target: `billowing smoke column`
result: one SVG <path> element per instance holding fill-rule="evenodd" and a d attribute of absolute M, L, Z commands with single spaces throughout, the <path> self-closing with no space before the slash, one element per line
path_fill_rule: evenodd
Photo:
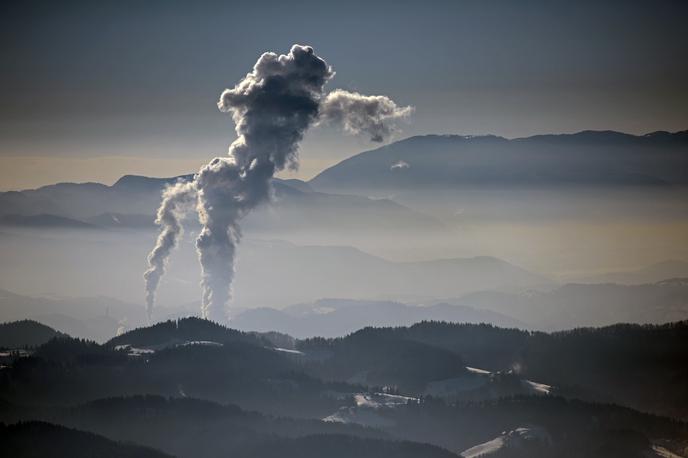
<path fill-rule="evenodd" d="M 294 45 L 286 56 L 266 52 L 259 58 L 252 71 L 233 88 L 223 92 L 218 103 L 220 111 L 231 113 L 236 126 L 237 139 L 230 145 L 228 156 L 214 159 L 196 174 L 192 182 L 181 182 L 165 190 L 156 221 L 162 228 L 156 245 L 148 258 L 150 268 L 144 273 L 149 319 L 151 319 L 156 290 L 170 253 L 178 242 L 182 229 L 180 218 L 191 203 L 195 203 L 202 229 L 196 241 L 196 245 L 202 270 L 202 317 L 222 322 L 227 319 L 225 308 L 230 299 L 236 249 L 241 236 L 239 222 L 249 211 L 271 197 L 271 180 L 275 173 L 287 168 L 296 168 L 298 146 L 308 128 L 315 123 L 342 126 L 348 133 L 369 135 L 372 141 L 384 141 L 393 131 L 395 122 L 411 113 L 411 107 L 399 107 L 386 96 L 369 96 L 338 90 L 324 95 L 324 85 L 335 75 L 331 67 L 308 46 Z"/>

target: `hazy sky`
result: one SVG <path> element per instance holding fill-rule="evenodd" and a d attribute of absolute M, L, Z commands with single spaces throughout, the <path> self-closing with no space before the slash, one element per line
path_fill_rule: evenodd
<path fill-rule="evenodd" d="M 112 181 L 125 172 L 163 176 L 192 171 L 213 156 L 224 154 L 234 134 L 231 118 L 217 110 L 216 102 L 223 88 L 231 87 L 249 71 L 261 51 L 287 52 L 292 43 L 311 44 L 338 72 L 330 87 L 389 95 L 401 104 L 413 104 L 417 110 L 402 136 L 427 133 L 497 134 L 510 137 L 549 132 L 569 132 L 587 129 L 612 129 L 635 133 L 688 129 L 688 1 L 431 1 L 298 1 L 201 2 L 169 1 L 6 1 L 0 7 L 0 189 L 16 189 L 58 181 Z M 308 178 L 328 164 L 375 145 L 329 130 L 314 130 L 303 143 L 301 177 Z"/>

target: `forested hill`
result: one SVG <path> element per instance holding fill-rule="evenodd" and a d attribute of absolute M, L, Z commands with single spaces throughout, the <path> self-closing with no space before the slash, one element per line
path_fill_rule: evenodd
<path fill-rule="evenodd" d="M 45 343 L 52 338 L 65 335 L 48 326 L 32 320 L 23 320 L 6 323 L 0 323 L 0 348 L 15 349 L 20 348 L 37 346 Z"/>
<path fill-rule="evenodd" d="M 463 360 L 466 365 L 494 371 L 512 371 L 522 377 L 555 386 L 590 399 L 611 401 L 648 411 L 673 415 L 679 418 L 688 418 L 688 347 L 688 321 L 661 325 L 638 325 L 622 324 L 600 328 L 583 328 L 553 333 L 533 332 L 495 327 L 491 325 L 457 324 L 441 322 L 424 322 L 408 327 L 386 328 L 368 328 L 339 339 L 309 339 L 298 342 L 298 349 L 304 352 L 332 352 L 344 361 L 364 361 L 371 357 L 368 348 L 399 342 L 417 342 L 426 348 L 435 348 L 450 352 Z M 364 338 L 368 345 L 357 345 Z M 424 364 L 429 364 L 430 359 L 424 358 Z"/>

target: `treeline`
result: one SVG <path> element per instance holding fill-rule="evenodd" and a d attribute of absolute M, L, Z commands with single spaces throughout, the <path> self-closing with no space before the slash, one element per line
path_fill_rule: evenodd
<path fill-rule="evenodd" d="M 423 322 L 409 327 L 365 329 L 339 339 L 310 339 L 298 342 L 298 348 L 305 352 L 329 352 L 335 355 L 357 351 L 357 341 L 381 342 L 391 348 L 413 342 L 450 352 L 461 358 L 467 365 L 495 371 L 512 370 L 522 377 L 556 386 L 560 393 L 587 399 L 614 402 L 643 410 L 688 419 L 688 341 L 688 321 L 662 325 L 617 325 L 601 328 L 586 328 L 554 333 L 534 332 L 498 328 L 491 325 L 458 324 L 441 322 Z M 348 360 L 355 360 L 355 356 L 349 356 Z"/>
<path fill-rule="evenodd" d="M 688 445 L 688 427 L 685 423 L 606 404 L 594 404 L 554 397 L 518 397 L 492 401 L 449 404 L 439 399 L 425 398 L 420 402 L 380 411 L 390 421 L 378 429 L 346 424 L 268 416 L 233 406 L 192 399 L 172 399 L 155 396 L 137 396 L 128 398 L 112 398 L 71 407 L 4 405 L 0 409 L 0 418 L 5 421 L 20 421 L 30 418 L 51 422 L 101 435 L 115 441 L 141 444 L 181 457 L 276 457 L 281 449 L 288 456 L 404 456 L 412 457 L 448 456 L 446 450 L 460 451 L 494 438 L 519 427 L 542 427 L 544 438 L 522 443 L 522 451 L 530 451 L 531 456 L 599 457 L 612 456 L 643 456 L 659 437 L 671 440 L 674 451 L 682 453 Z"/>
<path fill-rule="evenodd" d="M 135 445 L 118 443 L 97 435 L 43 422 L 29 422 L 6 425 L 0 422 L 0 442 L 3 456 L 16 458 L 55 457 L 86 458 L 167 458 L 171 456 L 158 451 Z"/>
<path fill-rule="evenodd" d="M 311 339 L 295 343 L 302 355 L 277 351 L 259 335 L 240 333 L 203 320 L 189 319 L 137 330 L 125 338 L 104 344 L 58 336 L 36 348 L 31 356 L 19 358 L 0 370 L 0 421 L 11 423 L 39 420 L 100 435 L 115 444 L 136 443 L 182 457 L 362 456 L 443 457 L 492 439 L 515 428 L 534 425 L 547 429 L 548 441 L 530 444 L 532 456 L 634 456 L 660 440 L 679 453 L 685 451 L 688 430 L 684 422 L 643 413 L 611 402 L 680 417 L 686 406 L 688 325 L 684 323 L 662 326 L 616 326 L 548 334 L 476 325 L 424 322 L 411 327 L 364 329 L 340 339 Z M 506 371 L 489 376 L 490 384 L 458 403 L 421 394 L 430 382 L 473 377 L 464 366 Z M 421 398 L 392 407 L 383 405 L 357 405 L 354 395 L 383 389 Z M 505 397 L 518 392 L 524 377 L 556 386 L 561 396 Z M 337 413 L 346 413 L 353 421 L 375 421 L 376 429 L 317 420 Z M 127 344 L 158 349 L 152 353 L 135 357 L 115 346 Z M 222 345 L 186 344 L 190 341 L 213 341 Z M 43 425 L 35 437 L 50 437 Z"/>
<path fill-rule="evenodd" d="M 41 345 L 56 336 L 64 335 L 49 327 L 32 320 L 22 320 L 8 323 L 0 323 L 0 349 L 25 349 Z"/>
<path fill-rule="evenodd" d="M 240 341 L 228 342 L 220 346 L 186 345 L 166 348 L 142 358 L 129 357 L 126 351 L 118 351 L 112 346 L 71 338 L 55 338 L 37 349 L 32 356 L 18 359 L 9 367 L 0 371 L 0 392 L 3 398 L 23 404 L 80 403 L 107 397 L 136 395 L 143 393 L 167 396 L 188 396 L 241 405 L 245 408 L 283 415 L 323 417 L 333 412 L 340 404 L 340 399 L 326 393 L 359 391 L 364 388 L 337 382 L 325 382 L 304 372 L 300 364 L 280 351 Z"/>
<path fill-rule="evenodd" d="M 5 406 L 0 413 L 6 421 L 11 416 L 15 422 L 27 418 L 35 418 L 98 434 L 114 440 L 142 444 L 182 457 L 217 457 L 236 456 L 240 457 L 347 456 L 354 454 L 366 457 L 385 456 L 387 452 L 404 457 L 448 457 L 452 455 L 436 446 L 399 442 L 385 432 L 355 425 L 324 422 L 312 419 L 298 419 L 268 416 L 255 412 L 244 411 L 236 406 L 219 404 L 195 399 L 173 399 L 156 396 L 136 396 L 128 398 L 110 398 L 68 408 L 48 407 Z"/>
<path fill-rule="evenodd" d="M 420 342 L 396 337 L 372 328 L 366 328 L 345 338 L 334 339 L 330 341 L 323 339 L 300 342 L 299 348 L 306 353 L 313 352 L 323 354 L 323 358 L 317 358 L 305 364 L 306 371 L 315 376 L 329 380 L 356 380 L 364 384 L 374 386 L 388 386 L 397 387 L 408 394 L 421 393 L 428 382 L 456 377 L 465 373 L 465 364 L 461 357 L 456 353 Z"/>
<path fill-rule="evenodd" d="M 154 347 L 201 340 L 220 343 L 243 342 L 257 345 L 272 346 L 269 340 L 253 333 L 241 332 L 208 320 L 195 317 L 188 317 L 183 319 L 161 322 L 145 328 L 139 328 L 113 338 L 108 342 L 108 346 L 114 346 L 127 344 L 136 347 Z"/>
<path fill-rule="evenodd" d="M 512 430 L 518 427 L 539 426 L 546 430 L 551 439 L 550 447 L 557 445 L 562 450 L 578 451 L 578 455 L 568 454 L 564 456 L 605 456 L 593 454 L 593 449 L 584 448 L 596 443 L 601 447 L 606 443 L 601 439 L 608 438 L 613 439 L 616 431 L 632 431 L 648 440 L 664 437 L 677 439 L 674 445 L 682 450 L 688 447 L 688 424 L 681 421 L 644 413 L 620 406 L 549 396 L 540 397 L 519 396 L 486 401 L 450 403 L 427 397 L 417 404 L 411 403 L 394 410 L 393 414 L 394 426 L 387 430 L 395 435 L 416 441 L 420 440 L 430 442 L 452 450 L 462 450 L 497 437 L 503 432 Z M 561 456 L 554 453 L 548 456 Z"/>

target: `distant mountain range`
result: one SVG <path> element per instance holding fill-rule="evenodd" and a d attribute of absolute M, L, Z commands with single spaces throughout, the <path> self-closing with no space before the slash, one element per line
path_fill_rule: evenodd
<path fill-rule="evenodd" d="M 266 308 L 249 309 L 238 314 L 231 322 L 232 326 L 240 330 L 266 332 L 276 331 L 300 338 L 320 336 L 325 337 L 340 337 L 367 326 L 407 326 L 425 320 L 468 323 L 488 323 L 503 327 L 527 328 L 525 324 L 504 314 L 460 305 L 440 304 L 429 306 L 414 306 L 388 301 L 359 301 L 339 299 L 323 299 L 312 303 L 294 305 L 281 310 Z"/>
<path fill-rule="evenodd" d="M 663 280 L 675 278 L 688 278 L 688 262 L 680 260 L 667 260 L 655 264 L 632 270 L 626 270 L 606 273 L 594 276 L 585 277 L 580 280 L 581 283 L 608 283 L 625 284 L 629 285 L 634 284 L 642 284 L 659 282 Z"/>
<path fill-rule="evenodd" d="M 350 246 L 302 245 L 276 240 L 257 240 L 246 237 L 241 244 L 234 285 L 234 307 L 267 307 L 280 308 L 293 304 L 331 297 L 409 301 L 413 302 L 442 297 L 452 297 L 487 289 L 522 289 L 550 285 L 552 280 L 495 257 L 474 257 L 415 262 L 398 262 L 372 255 Z M 107 296 L 138 304 L 143 298 L 142 274 L 147 253 L 153 245 L 153 231 L 0 231 L 0 248 L 5 262 L 0 263 L 0 287 L 24 294 L 39 295 L 51 294 L 70 297 Z M 167 275 L 160 287 L 159 303 L 161 313 L 166 307 L 189 303 L 200 297 L 197 256 L 193 244 L 193 234 L 188 234 L 171 258 Z M 138 323 L 139 315 L 126 313 L 130 323 Z M 31 318 L 30 314 L 11 319 Z"/>
<path fill-rule="evenodd" d="M 95 183 L 61 183 L 32 190 L 0 192 L 0 226 L 16 226 L 42 229 L 51 228 L 76 228 L 80 229 L 119 228 L 154 228 L 154 216 L 161 199 L 161 193 L 165 186 L 180 180 L 190 180 L 190 175 L 168 178 L 154 178 L 129 175 L 123 177 L 111 186 Z M 286 180 L 274 179 L 275 201 L 270 207 L 266 206 L 250 215 L 243 228 L 268 228 L 275 231 L 283 230 L 327 228 L 340 231 L 355 230 L 376 230 L 399 231 L 410 228 L 416 230 L 441 231 L 445 229 L 442 223 L 430 217 L 389 200 L 315 192 L 307 183 L 297 180 Z M 192 216 L 187 222 L 193 227 L 198 224 Z"/>
<path fill-rule="evenodd" d="M 574 134 L 544 135 L 513 139 L 491 136 L 430 135 L 412 137 L 369 151 L 355 155 L 325 170 L 308 182 L 315 189 L 326 192 L 342 192 L 356 194 L 378 191 L 393 192 L 412 189 L 435 189 L 480 187 L 493 188 L 525 187 L 530 188 L 577 186 L 594 187 L 664 187 L 688 185 L 688 131 L 672 133 L 660 132 L 639 136 L 610 131 L 585 131 Z"/>
<path fill-rule="evenodd" d="M 236 280 L 234 304 L 240 309 L 232 308 L 233 318 L 244 320 L 244 327 L 251 330 L 266 329 L 285 331 L 287 323 L 294 323 L 287 331 L 300 335 L 313 335 L 321 331 L 307 331 L 313 321 L 302 314 L 287 321 L 284 313 L 270 308 L 252 311 L 246 308 L 276 304 L 287 304 L 327 297 L 346 297 L 357 299 L 376 297 L 410 298 L 449 297 L 492 288 L 525 289 L 550 284 L 547 279 L 501 260 L 487 257 L 456 259 L 414 263 L 399 263 L 372 256 L 350 247 L 301 247 L 283 242 L 245 244 Z M 0 290 L 0 321 L 35 319 L 72 335 L 103 341 L 113 336 L 118 328 L 130 329 L 147 323 L 144 306 L 105 297 L 52 298 L 24 296 Z M 344 315 L 350 315 L 348 321 L 331 322 L 330 335 L 349 331 L 366 324 L 366 319 L 374 320 L 376 315 L 383 325 L 406 324 L 428 318 L 468 321 L 485 321 L 506 326 L 518 326 L 518 322 L 501 315 L 452 306 L 427 309 L 383 302 L 368 304 L 372 307 L 344 307 L 335 315 L 317 319 L 336 320 Z M 161 319 L 198 314 L 198 303 L 172 307 L 159 306 L 156 310 L 156 318 Z M 115 264 L 111 261 L 106 265 L 112 282 L 116 277 Z M 120 267 L 134 277 L 125 284 L 135 281 L 141 273 L 133 272 L 126 264 Z M 33 268 L 32 275 L 51 275 L 49 271 L 44 273 Z M 87 278 L 79 270 L 73 273 L 73 278 Z M 381 314 L 376 304 L 387 309 L 389 315 Z M 184 265 L 188 269 L 195 268 L 196 259 L 190 258 L 191 267 Z M 177 288 L 189 289 L 189 284 L 173 285 Z M 83 269 L 93 265 L 84 261 Z M 241 309 L 246 315 L 240 319 Z"/>
<path fill-rule="evenodd" d="M 22 296 L 0 289 L 0 322 L 7 322 L 21 320 L 14 324 L 1 324 L 0 328 L 10 341 L 24 345 L 35 345 L 62 332 L 77 337 L 103 341 L 113 337 L 119 328 L 142 325 L 146 320 L 145 310 L 142 305 L 129 304 L 115 299 L 102 297 L 78 298 L 54 298 Z M 170 317 L 183 316 L 184 312 L 178 309 L 166 309 Z M 4 343 L 0 342 L 0 348 Z"/>
<path fill-rule="evenodd" d="M 427 320 L 467 323 L 487 323 L 507 328 L 546 330 L 567 329 L 578 326 L 603 326 L 619 322 L 640 323 L 663 323 L 688 319 L 688 279 L 672 279 L 650 284 L 632 285 L 604 284 L 571 284 L 539 290 L 513 286 L 514 290 L 472 292 L 443 302 L 427 301 L 428 305 L 421 306 L 386 300 L 323 299 L 279 309 L 265 307 L 249 308 L 232 307 L 231 326 L 244 331 L 259 332 L 276 331 L 300 338 L 316 336 L 333 337 L 342 336 L 366 326 L 404 326 Z M 145 325 L 146 317 L 143 305 L 132 304 L 105 297 L 69 298 L 28 297 L 0 290 L 0 322 L 27 319 L 36 320 L 55 329 L 75 336 L 103 341 L 110 339 L 117 333 Z M 198 305 L 194 303 L 176 307 L 158 307 L 156 314 L 158 320 L 198 315 Z M 481 275 L 481 270 L 468 261 L 462 268 L 466 273 L 456 275 L 458 279 Z M 357 280 L 340 272 L 341 276 L 341 294 L 348 288 L 354 288 Z M 305 271 L 303 281 L 313 277 L 324 282 L 337 273 L 325 271 L 322 278 Z M 496 281 L 494 274 L 487 270 L 482 281 Z M 299 277 L 283 278 L 299 287 Z M 415 276 L 430 278 L 435 273 L 428 271 Z M 275 277 L 276 295 L 283 288 Z M 447 291 L 441 278 L 436 288 Z M 362 270 L 361 275 L 374 275 L 372 270 Z M 406 282 L 403 276 L 391 281 Z M 457 288 L 470 288 L 459 284 Z M 255 285 L 248 290 L 260 287 Z"/>
<path fill-rule="evenodd" d="M 263 297 L 263 306 L 268 303 L 279 304 L 278 298 L 289 299 L 287 303 L 307 302 L 326 297 L 341 297 L 353 299 L 381 298 L 406 301 L 440 297 L 449 297 L 474 291 L 498 289 L 522 289 L 551 286 L 551 280 L 505 261 L 492 257 L 457 258 L 420 262 L 394 262 L 368 254 L 350 247 L 298 246 L 286 243 L 275 242 L 271 244 L 255 244 L 244 258 L 240 259 L 237 271 L 237 288 L 236 303 L 254 306 L 262 306 L 259 298 Z M 272 291 L 262 291 L 261 286 L 271 284 Z"/>
<path fill-rule="evenodd" d="M 369 195 L 407 194 L 421 190 L 516 188 L 541 189 L 574 187 L 641 188 L 665 190 L 688 186 L 688 131 L 672 133 L 660 132 L 639 136 L 610 131 L 585 131 L 576 134 L 544 135 L 514 139 L 490 136 L 430 135 L 412 137 L 355 155 L 325 170 L 309 181 L 275 179 L 276 204 L 273 212 L 259 211 L 249 217 L 246 227 L 269 227 L 283 229 L 329 227 L 351 230 L 359 228 L 397 230 L 404 227 L 427 230 L 443 230 L 443 223 L 388 199 L 368 199 Z M 151 226 L 163 187 L 178 180 L 189 180 L 192 175 L 164 178 L 125 175 L 111 186 L 95 183 L 60 183 L 35 189 L 0 193 L 0 224 L 42 227 L 139 227 Z"/>
<path fill-rule="evenodd" d="M 453 302 L 509 315 L 528 324 L 535 329 L 558 330 L 584 326 L 604 326 L 620 322 L 637 323 L 664 323 L 688 319 L 688 278 L 676 278 L 648 284 L 631 285 L 605 284 L 567 284 L 549 291 L 533 291 L 516 293 L 489 291 L 468 294 Z"/>
<path fill-rule="evenodd" d="M 606 324 L 616 321 L 661 322 L 683 318 L 683 303 L 665 302 L 669 286 L 649 285 L 633 291 L 618 287 L 581 286 L 574 292 L 558 291 L 523 294 L 523 290 L 553 289 L 551 280 L 493 256 L 455 257 L 479 245 L 472 245 L 483 228 L 477 221 L 487 213 L 496 219 L 513 212 L 531 225 L 539 221 L 524 209 L 539 211 L 543 206 L 512 190 L 520 186 L 542 189 L 579 187 L 634 188 L 672 192 L 686 185 L 688 131 L 635 136 L 613 132 L 583 132 L 567 135 L 546 135 L 512 140 L 491 136 L 472 137 L 431 135 L 407 139 L 351 157 L 308 181 L 274 179 L 275 203 L 249 215 L 243 227 L 248 235 L 241 246 L 233 302 L 244 309 L 262 307 L 241 317 L 249 328 L 278 320 L 299 336 L 316 320 L 333 320 L 332 336 L 363 323 L 363 308 L 344 307 L 331 316 L 290 316 L 290 310 L 275 310 L 287 305 L 332 297 L 387 303 L 391 301 L 432 304 L 446 297 L 465 307 L 460 314 L 455 307 L 448 316 L 438 307 L 422 311 L 446 319 L 485 320 L 509 326 L 525 323 L 534 328 L 557 329 L 573 325 Z M 111 336 L 121 326 L 138 326 L 145 320 L 141 305 L 141 275 L 154 235 L 153 217 L 164 185 L 191 177 L 155 178 L 127 175 L 111 186 L 95 183 L 63 183 L 30 190 L 0 193 L 0 246 L 4 261 L 0 267 L 1 287 L 31 294 L 44 292 L 79 297 L 103 295 L 125 299 L 128 303 L 105 299 L 17 299 L 26 309 L 9 304 L 0 313 L 0 319 L 36 318 L 60 330 L 101 340 Z M 160 305 L 189 303 L 188 307 L 158 308 L 162 319 L 196 312 L 197 306 L 189 302 L 198 296 L 198 266 L 191 242 L 198 223 L 186 221 L 191 233 L 174 255 L 160 289 Z M 584 283 L 644 284 L 688 276 L 688 265 L 682 261 L 672 261 L 634 272 L 621 272 L 579 280 Z M 372 195 L 412 194 L 418 190 L 431 190 L 423 204 L 444 205 L 461 218 L 447 221 L 422 206 L 406 206 L 389 199 L 368 198 L 370 186 Z M 447 246 L 447 259 L 418 262 L 393 262 L 352 247 L 387 256 L 374 249 L 387 242 L 394 252 L 390 259 L 428 259 Z M 590 202 L 606 199 L 606 193 L 593 192 L 579 209 L 582 221 L 592 215 L 605 215 L 608 207 L 589 207 Z M 407 324 L 417 318 L 416 309 L 399 304 L 386 324 Z M 611 207 L 637 218 L 634 195 Z M 464 186 L 479 188 L 463 200 L 433 191 L 457 188 L 462 198 Z M 666 211 L 674 220 L 683 218 L 687 200 L 678 198 L 679 206 Z M 582 307 L 573 296 L 590 294 L 595 307 Z M 566 213 L 556 198 L 552 203 L 558 223 Z M 495 186 L 510 187 L 506 192 L 482 192 Z M 341 315 L 362 314 L 348 325 Z M 649 208 L 667 208 L 649 197 Z M 435 252 L 425 257 L 426 243 Z M 407 238 L 395 238 L 401 233 L 412 234 Z M 454 230 L 465 222 L 468 229 Z M 497 313 L 488 317 L 483 308 Z M 298 242 L 273 241 L 282 238 Z"/>
<path fill-rule="evenodd" d="M 97 226 L 84 222 L 70 218 L 48 214 L 24 215 L 13 214 L 0 217 L 0 226 L 15 226 L 20 227 L 43 228 L 78 229 L 96 229 Z"/>

